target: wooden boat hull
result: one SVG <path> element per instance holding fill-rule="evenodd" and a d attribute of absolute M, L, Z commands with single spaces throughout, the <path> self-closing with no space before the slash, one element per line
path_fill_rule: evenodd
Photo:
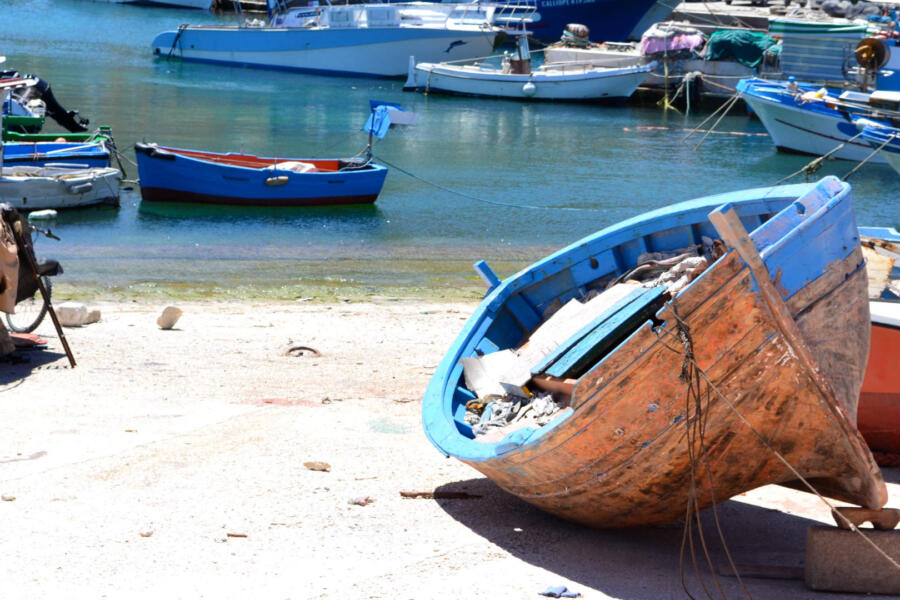
<path fill-rule="evenodd" d="M 872 301 L 871 351 L 860 396 L 858 416 L 858 426 L 861 433 L 873 450 L 900 454 L 900 371 L 897 358 L 900 354 L 900 302 L 880 302 Z"/>
<path fill-rule="evenodd" d="M 387 168 L 371 164 L 361 169 L 339 170 L 339 159 L 278 159 L 235 154 L 222 154 L 139 144 L 135 146 L 140 180 L 142 199 L 147 202 L 165 202 L 255 206 L 312 206 L 374 203 L 382 188 L 387 172 Z M 301 173 L 272 166 L 289 162 L 311 163 L 319 166 L 322 171 Z"/>
<path fill-rule="evenodd" d="M 595 527 L 622 527 L 669 522 L 684 517 L 692 494 L 700 509 L 760 486 L 773 483 L 796 485 L 796 476 L 773 454 L 773 448 L 824 494 L 870 507 L 881 507 L 888 497 L 880 473 L 855 425 L 857 401 L 868 352 L 868 310 L 865 269 L 847 187 L 830 178 L 818 184 L 752 191 L 686 203 L 614 226 L 560 251 L 503 282 L 487 296 L 438 369 L 426 394 L 422 415 L 427 435 L 438 448 L 474 467 L 512 494 L 561 517 Z M 818 364 L 816 369 L 830 384 L 824 388 L 798 358 L 767 307 L 748 268 L 732 249 L 714 264 L 575 383 L 571 404 L 556 420 L 526 436 L 491 444 L 478 442 L 461 419 L 460 405 L 473 395 L 463 387 L 460 358 L 518 344 L 531 327 L 520 326 L 529 306 L 538 314 L 555 299 L 577 298 L 595 278 L 623 272 L 640 249 L 678 248 L 701 235 L 717 235 L 703 216 L 722 202 L 730 202 L 748 225 L 760 224 L 751 235 Z M 701 404 L 690 404 L 682 371 L 685 361 L 684 332 L 689 332 L 694 359 L 710 381 L 701 385 Z M 693 437 L 702 423 L 703 442 Z"/>
<path fill-rule="evenodd" d="M 118 204 L 121 174 L 118 170 L 110 168 L 98 168 L 84 169 L 19 166 L 17 167 L 4 167 L 0 179 L 0 202 L 7 202 L 17 209 L 27 211 L 47 209 L 60 209 L 81 207 L 102 204 Z"/>

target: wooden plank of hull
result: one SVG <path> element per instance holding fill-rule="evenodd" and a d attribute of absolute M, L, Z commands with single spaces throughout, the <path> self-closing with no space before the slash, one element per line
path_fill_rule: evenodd
<path fill-rule="evenodd" d="M 686 403 L 686 386 L 680 379 L 684 354 L 677 337 L 674 315 L 668 307 L 659 314 L 665 322 L 658 334 L 647 324 L 577 382 L 573 396 L 574 413 L 564 425 L 548 432 L 541 442 L 489 460 L 469 463 L 512 493 L 552 513 L 592 526 L 617 527 L 669 522 L 683 517 L 691 487 L 691 463 L 687 449 L 686 424 L 696 424 L 697 416 Z M 844 407 L 854 403 L 843 397 L 833 411 L 826 408 L 819 388 L 799 363 L 752 283 L 749 272 L 732 251 L 673 301 L 677 311 L 690 329 L 697 363 L 761 436 L 803 474 L 833 496 L 870 507 L 883 506 L 887 492 L 879 472 Z M 776 458 L 716 395 L 702 386 L 707 446 L 697 483 L 697 503 L 701 507 L 768 483 L 790 483 L 796 477 Z M 868 340 L 854 331 L 860 318 L 868 319 L 868 311 L 854 310 L 837 321 L 829 319 L 833 311 L 865 296 L 866 278 L 858 249 L 811 284 L 820 295 L 805 294 L 788 304 L 792 312 L 802 313 L 798 323 L 802 333 L 822 337 L 825 323 L 838 344 L 846 346 L 842 354 L 857 358 L 844 367 L 851 372 L 837 388 L 847 395 L 859 390 Z M 817 354 L 823 375 L 831 377 L 838 367 L 832 347 Z"/>

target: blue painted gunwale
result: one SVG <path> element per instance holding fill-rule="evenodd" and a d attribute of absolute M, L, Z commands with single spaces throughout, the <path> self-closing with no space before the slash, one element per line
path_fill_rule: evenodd
<path fill-rule="evenodd" d="M 110 153 L 106 146 L 103 142 L 88 143 L 70 142 L 4 142 L 4 165 L 9 166 L 19 165 L 44 166 L 48 163 L 73 163 L 90 167 L 109 167 Z"/>
<path fill-rule="evenodd" d="M 183 155 L 178 152 L 201 152 L 210 156 L 232 158 L 249 156 L 234 153 L 222 154 L 160 146 L 155 146 L 164 156 L 153 156 L 141 151 L 136 151 L 140 183 L 144 200 L 151 201 L 145 190 L 153 190 L 157 195 L 164 193 L 182 201 L 227 204 L 286 205 L 366 203 L 373 202 L 381 191 L 388 169 L 380 165 L 369 164 L 365 169 L 300 173 L 287 170 L 246 167 L 219 163 Z M 291 161 L 311 162 L 320 161 L 338 161 L 342 159 L 280 158 L 253 156 L 249 158 L 273 163 Z M 288 183 L 280 186 L 266 186 L 267 178 L 288 176 Z"/>
<path fill-rule="evenodd" d="M 672 250 L 699 242 L 700 236 L 719 237 L 707 216 L 714 209 L 727 203 L 735 208 L 786 300 L 822 274 L 828 264 L 847 257 L 859 243 L 848 185 L 830 176 L 814 184 L 802 184 L 746 190 L 693 200 L 658 209 L 605 228 L 546 257 L 493 287 L 477 308 L 437 368 L 423 399 L 423 424 L 427 437 L 443 454 L 471 462 L 502 460 L 515 455 L 517 449 L 536 444 L 553 430 L 562 428 L 574 409 L 565 409 L 556 420 L 532 433 L 519 433 L 516 440 L 504 440 L 495 444 L 473 441 L 470 427 L 462 421 L 465 401 L 475 396 L 463 387 L 461 358 L 515 346 L 540 322 L 540 313 L 555 300 L 565 302 L 580 295 L 592 281 L 604 281 L 633 267 L 640 252 Z M 525 318 L 510 316 L 513 311 L 525 314 Z M 533 320 L 528 320 L 527 309 L 534 311 Z"/>
<path fill-rule="evenodd" d="M 892 154 L 900 154 L 900 129 L 887 126 L 880 127 L 867 126 L 862 129 L 862 137 L 874 148 L 881 148 L 880 151 Z M 897 136 L 892 140 L 888 141 L 891 135 Z M 888 143 L 882 147 L 885 142 Z"/>

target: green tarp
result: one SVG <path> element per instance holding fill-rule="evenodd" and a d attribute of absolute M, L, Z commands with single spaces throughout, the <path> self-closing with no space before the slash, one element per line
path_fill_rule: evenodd
<path fill-rule="evenodd" d="M 763 33 L 741 30 L 721 30 L 713 33 L 708 40 L 705 51 L 704 58 L 711 61 L 733 59 L 750 68 L 756 68 L 761 62 L 764 52 L 777 43 L 773 38 Z"/>

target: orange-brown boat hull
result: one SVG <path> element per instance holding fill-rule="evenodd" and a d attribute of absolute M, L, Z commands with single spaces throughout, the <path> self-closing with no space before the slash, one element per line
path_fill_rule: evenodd
<path fill-rule="evenodd" d="M 655 329 L 646 323 L 615 351 L 577 381 L 571 402 L 575 410 L 563 426 L 549 431 L 538 444 L 526 445 L 512 456 L 468 462 L 510 492 L 547 511 L 590 526 L 619 527 L 669 522 L 683 517 L 693 491 L 699 509 L 764 484 L 794 482 L 798 477 L 772 452 L 772 448 L 819 489 L 838 498 L 873 508 L 883 506 L 888 496 L 881 475 L 855 425 L 856 404 L 868 353 L 868 331 L 869 315 L 863 259 L 858 248 L 788 300 L 788 306 L 834 394 L 823 394 L 787 343 L 758 292 L 748 269 L 733 250 L 659 313 L 664 323 Z M 685 354 L 675 316 L 675 311 L 688 329 L 696 362 L 715 387 L 701 383 L 699 410 L 692 402 L 682 376 Z M 686 435 L 703 430 L 702 439 L 689 446 Z"/>

